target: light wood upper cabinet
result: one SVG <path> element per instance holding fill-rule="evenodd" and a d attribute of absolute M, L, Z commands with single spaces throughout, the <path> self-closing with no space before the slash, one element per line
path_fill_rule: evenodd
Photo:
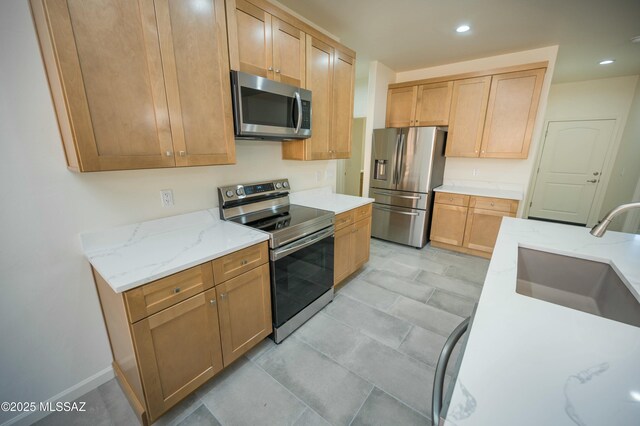
<path fill-rule="evenodd" d="M 31 0 L 32 10 L 63 141 L 69 168 L 76 171 L 93 171 L 169 167 L 189 165 L 232 163 L 235 157 L 233 141 L 227 51 L 226 25 L 222 0 L 209 0 L 208 15 L 190 10 L 187 2 L 141 0 L 137 2 L 118 0 L 98 0 L 91 2 L 76 0 Z"/>
<path fill-rule="evenodd" d="M 306 140 L 283 141 L 283 159 L 302 160 L 313 160 L 347 158 L 351 157 L 351 129 L 353 118 L 353 106 L 355 71 L 355 59 L 349 55 L 307 34 L 307 54 L 306 75 L 307 89 L 312 90 L 312 137 Z"/>
<path fill-rule="evenodd" d="M 540 97 L 545 72 L 545 68 L 525 71 L 494 75 L 492 79 L 480 156 L 494 158 L 527 158 Z"/>
<path fill-rule="evenodd" d="M 306 65 L 305 58 L 306 41 L 304 32 L 285 22 L 272 16 L 273 52 L 273 65 L 274 79 L 278 81 L 298 87 L 305 87 L 305 69 Z"/>
<path fill-rule="evenodd" d="M 132 325 L 132 333 L 139 361 L 141 375 L 150 418 L 155 419 L 212 377 L 223 368 L 215 289 L 211 289 L 144 319 Z"/>
<path fill-rule="evenodd" d="M 425 84 L 418 86 L 414 126 L 447 126 L 449 122 L 449 117 L 453 88 L 453 81 Z"/>
<path fill-rule="evenodd" d="M 455 157 L 479 157 L 485 118 L 490 89 L 491 76 L 484 77 L 474 78 L 454 81 L 450 114 L 449 119 L 449 130 L 445 155 Z"/>
<path fill-rule="evenodd" d="M 390 88 L 387 96 L 386 127 L 433 126 L 444 126 L 448 125 L 453 85 L 453 81 L 418 85 L 406 87 Z"/>
<path fill-rule="evenodd" d="M 417 98 L 418 88 L 416 85 L 411 87 L 393 88 L 388 90 L 386 116 L 386 127 L 391 128 L 395 128 L 408 127 L 414 125 Z"/>
<path fill-rule="evenodd" d="M 351 141 L 353 117 L 355 72 L 355 59 L 337 49 L 336 48 L 334 56 L 332 107 L 332 119 L 331 124 L 332 158 L 350 158 L 351 154 Z"/>
<path fill-rule="evenodd" d="M 170 114 L 176 165 L 187 166 L 235 163 L 235 145 L 230 88 L 225 13 L 223 0 L 199 0 L 197 7 L 193 3 L 180 0 L 155 0 L 157 18 Z"/>
<path fill-rule="evenodd" d="M 301 87 L 305 87 L 305 33 L 292 25 L 272 15 L 255 5 L 245 0 L 227 0 L 226 5 L 229 18 L 229 47 L 231 68 L 237 70 L 293 85 Z"/>

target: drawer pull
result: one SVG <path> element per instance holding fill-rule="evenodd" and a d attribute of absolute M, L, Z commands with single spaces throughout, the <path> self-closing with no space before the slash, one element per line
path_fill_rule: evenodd
<path fill-rule="evenodd" d="M 450 200 L 452 203 L 453 199 L 454 198 L 449 198 L 449 202 Z"/>
<path fill-rule="evenodd" d="M 493 206 L 495 205 L 494 202 L 491 202 L 490 205 Z"/>
<path fill-rule="evenodd" d="M 176 294 L 180 292 L 182 290 L 178 287 L 176 288 L 174 288 L 173 293 Z"/>
<path fill-rule="evenodd" d="M 221 299 L 226 299 L 227 295 L 226 293 L 223 293 L 220 295 Z"/>
<path fill-rule="evenodd" d="M 210 302 L 211 305 L 216 305 L 216 299 L 211 299 Z"/>
<path fill-rule="evenodd" d="M 248 262 L 248 260 L 244 259 L 242 260 L 241 260 L 240 264 L 242 265 L 246 265 Z"/>

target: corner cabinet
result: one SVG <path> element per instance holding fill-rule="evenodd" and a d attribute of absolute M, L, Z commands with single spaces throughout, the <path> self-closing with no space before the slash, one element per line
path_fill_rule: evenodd
<path fill-rule="evenodd" d="M 336 215 L 335 225 L 334 258 L 334 286 L 339 284 L 346 278 L 361 267 L 368 262 L 370 254 L 371 220 L 371 203 L 367 205 Z"/>
<path fill-rule="evenodd" d="M 113 367 L 125 393 L 143 425 L 151 424 L 171 408 L 271 333 L 271 315 L 270 284 L 267 243 L 264 242 L 127 291 L 123 293 L 116 293 L 97 272 L 93 271 L 114 360 Z"/>
<path fill-rule="evenodd" d="M 436 192 L 430 236 L 432 246 L 484 257 L 490 258 L 494 248 L 503 216 L 515 217 L 518 206 L 518 200 L 473 196 L 441 192 Z"/>
<path fill-rule="evenodd" d="M 235 163 L 235 158 L 225 11 L 223 0 L 201 0 L 196 8 L 193 3 L 170 0 L 127 2 L 112 0 L 83 1 L 79 0 L 31 0 L 31 6 L 69 168 L 79 172 L 134 169 Z"/>

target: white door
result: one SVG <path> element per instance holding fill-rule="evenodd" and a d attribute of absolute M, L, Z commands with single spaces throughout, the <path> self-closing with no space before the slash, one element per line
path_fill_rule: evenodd
<path fill-rule="evenodd" d="M 615 120 L 590 120 L 586 121 L 566 121 L 550 122 L 548 126 L 529 213 L 529 218 L 539 218 L 586 225 L 600 179 L 604 160 L 612 141 Z"/>

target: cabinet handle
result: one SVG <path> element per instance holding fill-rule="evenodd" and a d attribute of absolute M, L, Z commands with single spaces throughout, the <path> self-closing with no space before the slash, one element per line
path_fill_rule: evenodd
<path fill-rule="evenodd" d="M 249 262 L 245 259 L 244 259 L 243 260 L 242 259 L 240 263 L 241 265 L 245 265 Z"/>
<path fill-rule="evenodd" d="M 170 157 L 174 154 L 169 150 L 167 150 L 165 154 L 166 154 L 167 157 Z"/>
<path fill-rule="evenodd" d="M 186 152 L 184 151 L 179 151 L 179 155 L 182 157 L 184 157 L 186 154 Z"/>
<path fill-rule="evenodd" d="M 210 302 L 211 305 L 216 305 L 217 301 L 216 303 L 216 299 L 211 299 Z"/>
<path fill-rule="evenodd" d="M 454 198 L 449 198 L 449 202 L 450 200 L 452 203 L 453 199 Z"/>
<path fill-rule="evenodd" d="M 219 296 L 223 299 L 226 299 L 227 295 L 226 293 L 223 293 Z"/>
<path fill-rule="evenodd" d="M 176 294 L 180 292 L 182 290 L 178 287 L 176 288 L 174 288 L 173 293 Z"/>
<path fill-rule="evenodd" d="M 268 71 L 273 71 L 273 68 L 272 67 L 268 67 Z"/>
<path fill-rule="evenodd" d="M 494 206 L 494 202 L 491 202 L 490 205 L 493 206 Z"/>
<path fill-rule="evenodd" d="M 280 73 L 280 69 L 275 69 L 276 74 L 277 73 Z"/>

